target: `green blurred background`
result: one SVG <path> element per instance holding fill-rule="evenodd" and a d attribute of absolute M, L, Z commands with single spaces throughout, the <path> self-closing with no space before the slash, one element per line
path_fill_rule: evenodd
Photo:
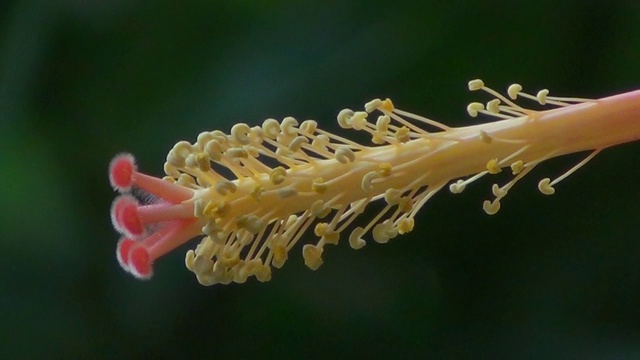
<path fill-rule="evenodd" d="M 491 178 L 473 185 L 459 196 L 442 191 L 421 211 L 415 231 L 384 246 L 372 243 L 356 253 L 344 243 L 325 252 L 325 264 L 315 273 L 304 267 L 299 247 L 268 284 L 252 280 L 242 285 L 201 287 L 183 265 L 184 253 L 196 241 L 158 261 L 152 281 L 138 282 L 119 269 L 113 253 L 118 236 L 111 227 L 108 212 L 114 195 L 106 178 L 109 159 L 122 150 L 136 154 L 141 170 L 159 176 L 166 153 L 177 140 L 193 140 L 201 130 L 228 129 L 237 121 L 258 124 L 266 117 L 315 118 L 323 128 L 335 129 L 335 114 L 344 107 L 358 108 L 373 97 L 391 97 L 399 107 L 454 125 L 471 124 L 464 107 L 480 95 L 466 92 L 466 81 L 479 77 L 500 90 L 515 81 L 534 91 L 544 87 L 559 95 L 599 97 L 640 87 L 640 3 L 636 1 L 455 1 L 392 2 L 229 1 L 27 1 L 3 1 L 0 6 L 0 164 L 1 168 L 0 359 L 253 358 L 316 358 L 337 356 L 399 358 L 578 358 L 601 359 L 640 358 L 640 240 L 640 191 L 638 174 L 640 144 L 630 144 L 607 150 L 557 188 L 556 196 L 544 197 L 535 190 L 539 178 L 558 176 L 582 157 L 571 156 L 544 164 L 510 193 L 498 215 L 489 218 L 480 207 L 490 195 Z"/>

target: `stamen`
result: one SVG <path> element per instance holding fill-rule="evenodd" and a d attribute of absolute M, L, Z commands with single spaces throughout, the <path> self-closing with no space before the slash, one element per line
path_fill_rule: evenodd
<path fill-rule="evenodd" d="M 555 193 L 553 186 L 560 182 L 572 174 L 596 156 L 602 149 L 597 149 L 592 152 L 584 159 L 569 170 L 559 177 L 552 181 L 548 177 L 540 181 L 538 187 L 541 193 L 547 195 L 551 195 Z"/>

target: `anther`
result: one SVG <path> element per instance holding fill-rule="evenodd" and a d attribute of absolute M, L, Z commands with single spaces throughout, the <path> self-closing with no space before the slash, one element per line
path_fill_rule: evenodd
<path fill-rule="evenodd" d="M 282 199 L 292 197 L 297 195 L 298 193 L 298 191 L 293 187 L 285 187 L 287 188 L 282 188 L 277 190 L 278 196 Z"/>
<path fill-rule="evenodd" d="M 280 125 L 281 131 L 284 135 L 291 136 L 293 136 L 297 134 L 295 127 L 298 126 L 298 122 L 295 118 L 291 117 L 285 117 Z"/>
<path fill-rule="evenodd" d="M 502 170 L 499 165 L 497 157 L 493 159 L 489 160 L 486 166 L 487 170 L 490 174 L 497 174 L 501 172 Z"/>
<path fill-rule="evenodd" d="M 316 246 L 309 244 L 305 244 L 302 251 L 305 265 L 312 270 L 316 270 L 322 265 L 323 261 L 321 257 L 323 252 L 323 247 Z"/>
<path fill-rule="evenodd" d="M 233 182 L 226 180 L 219 180 L 215 185 L 215 189 L 221 196 L 225 196 L 229 193 L 233 193 L 235 192 L 237 187 L 236 186 Z"/>
<path fill-rule="evenodd" d="M 512 100 L 516 100 L 518 95 L 522 90 L 522 86 L 516 83 L 509 86 L 507 92 L 509 96 Z"/>
<path fill-rule="evenodd" d="M 345 164 L 349 162 L 353 162 L 355 159 L 355 155 L 353 151 L 348 147 L 346 146 L 341 146 L 336 149 L 335 153 L 335 157 L 337 161 L 343 164 Z"/>
<path fill-rule="evenodd" d="M 458 194 L 462 192 L 465 189 L 466 185 L 464 181 L 460 179 L 461 180 L 458 180 L 454 183 L 450 184 L 449 187 L 450 192 L 454 194 Z"/>
<path fill-rule="evenodd" d="M 269 176 L 270 181 L 275 185 L 278 185 L 285 181 L 286 171 L 283 167 L 279 166 L 270 171 Z"/>
<path fill-rule="evenodd" d="M 475 79 L 468 82 L 468 87 L 470 91 L 475 91 L 479 90 L 484 87 L 484 85 L 483 81 L 479 79 Z"/>
<path fill-rule="evenodd" d="M 371 171 L 364 175 L 361 181 L 361 188 L 365 191 L 369 192 L 373 189 L 372 182 L 375 179 L 379 178 L 380 174 L 379 173 L 375 171 Z"/>
<path fill-rule="evenodd" d="M 467 110 L 468 114 L 472 117 L 476 117 L 478 116 L 478 112 L 484 110 L 484 104 L 477 102 L 472 102 L 467 106 Z"/>
<path fill-rule="evenodd" d="M 247 124 L 243 123 L 239 123 L 234 125 L 231 129 L 230 133 L 232 137 L 235 141 L 241 145 L 246 145 L 250 143 L 250 139 L 248 135 L 249 131 L 250 133 L 250 128 Z"/>
<path fill-rule="evenodd" d="M 280 125 L 277 120 L 273 119 L 269 118 L 271 119 L 267 119 L 263 122 L 262 127 L 265 136 L 270 139 L 276 139 L 280 132 Z"/>
<path fill-rule="evenodd" d="M 317 128 L 317 122 L 313 120 L 304 120 L 300 126 L 300 128 L 301 132 L 307 135 L 312 135 L 315 131 Z"/>
<path fill-rule="evenodd" d="M 487 110 L 492 113 L 497 114 L 500 112 L 499 106 L 500 104 L 500 100 L 498 99 L 493 99 L 487 103 Z"/>
<path fill-rule="evenodd" d="M 519 174 L 524 168 L 524 164 L 523 161 L 519 160 L 511 164 L 511 166 L 512 174 L 515 175 Z"/>
<path fill-rule="evenodd" d="M 537 93 L 536 97 L 538 101 L 541 105 L 545 105 L 547 100 L 547 97 L 549 93 L 549 90 L 545 89 L 542 90 L 541 90 Z"/>
<path fill-rule="evenodd" d="M 499 210 L 501 206 L 500 202 L 497 199 L 493 201 L 485 200 L 483 203 L 483 209 L 488 215 L 492 215 L 496 214 Z"/>
<path fill-rule="evenodd" d="M 317 178 L 313 180 L 312 185 L 312 191 L 313 191 L 319 194 L 323 194 L 327 189 L 328 187 L 322 178 Z"/>
<path fill-rule="evenodd" d="M 356 227 L 351 233 L 349 237 L 349 243 L 351 247 L 352 248 L 356 250 L 360 249 L 366 245 L 366 241 L 361 238 L 364 233 L 364 229 L 361 227 Z"/>
<path fill-rule="evenodd" d="M 555 190 L 550 183 L 550 179 L 548 178 L 543 178 L 538 184 L 538 188 L 541 193 L 547 195 L 551 195 L 555 193 Z"/>
<path fill-rule="evenodd" d="M 337 120 L 340 127 L 344 129 L 350 129 L 352 128 L 351 119 L 354 115 L 354 111 L 350 109 L 342 109 L 337 116 Z"/>

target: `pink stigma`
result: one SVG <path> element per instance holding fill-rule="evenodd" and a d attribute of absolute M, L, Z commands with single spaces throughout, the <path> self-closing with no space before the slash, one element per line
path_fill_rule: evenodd
<path fill-rule="evenodd" d="M 129 191 L 133 183 L 133 175 L 136 170 L 136 167 L 134 157 L 130 154 L 118 154 L 111 162 L 109 168 L 109 178 L 111 186 L 116 190 L 124 192 Z"/>
<path fill-rule="evenodd" d="M 116 255 L 118 262 L 123 269 L 140 279 L 149 279 L 153 273 L 152 264 L 158 258 L 200 234 L 203 225 L 198 222 L 194 215 L 194 206 L 192 201 L 193 191 L 185 187 L 154 177 L 137 172 L 134 157 L 129 154 L 120 154 L 112 160 L 109 169 L 109 177 L 111 185 L 122 194 L 115 199 L 111 207 L 111 218 L 114 229 L 123 235 L 116 246 Z M 149 194 L 153 195 L 154 201 L 150 204 L 143 204 L 128 192 L 132 189 L 136 189 L 135 194 Z"/>

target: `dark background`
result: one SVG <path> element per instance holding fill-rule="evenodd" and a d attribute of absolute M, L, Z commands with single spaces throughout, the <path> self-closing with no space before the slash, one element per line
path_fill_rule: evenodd
<path fill-rule="evenodd" d="M 228 129 L 237 121 L 259 124 L 267 117 L 315 118 L 323 128 L 335 129 L 335 114 L 344 107 L 358 108 L 373 97 L 392 97 L 398 106 L 458 127 L 479 121 L 466 116 L 465 105 L 480 95 L 466 92 L 466 81 L 479 77 L 500 90 L 517 81 L 533 91 L 545 87 L 560 95 L 598 97 L 640 88 L 640 4 L 636 1 L 562 1 L 548 0 L 513 2 L 461 1 L 386 2 L 193 1 L 183 5 L 173 1 L 96 0 L 4 1 L 0 7 L 0 229 L 0 359 L 84 358 L 316 358 L 342 355 L 396 358 L 575 358 L 608 359 L 640 358 L 640 190 L 639 184 L 640 144 L 628 144 L 605 151 L 584 168 L 557 187 L 556 195 L 547 198 L 536 191 L 537 180 L 560 175 L 582 157 L 570 156 L 543 164 L 508 195 L 499 214 L 489 218 L 480 207 L 490 195 L 490 179 L 478 182 L 457 197 L 443 190 L 420 213 L 415 231 L 381 246 L 373 242 L 356 253 L 344 243 L 325 252 L 325 264 L 315 273 L 304 267 L 299 247 L 291 252 L 289 263 L 264 285 L 254 279 L 242 285 L 201 287 L 183 265 L 184 254 L 197 240 L 158 261 L 152 281 L 138 282 L 119 269 L 113 253 L 118 235 L 111 228 L 108 211 L 114 195 L 106 178 L 110 157 L 124 150 L 136 154 L 141 170 L 159 176 L 166 153 L 177 140 L 193 140 L 201 130 Z"/>

